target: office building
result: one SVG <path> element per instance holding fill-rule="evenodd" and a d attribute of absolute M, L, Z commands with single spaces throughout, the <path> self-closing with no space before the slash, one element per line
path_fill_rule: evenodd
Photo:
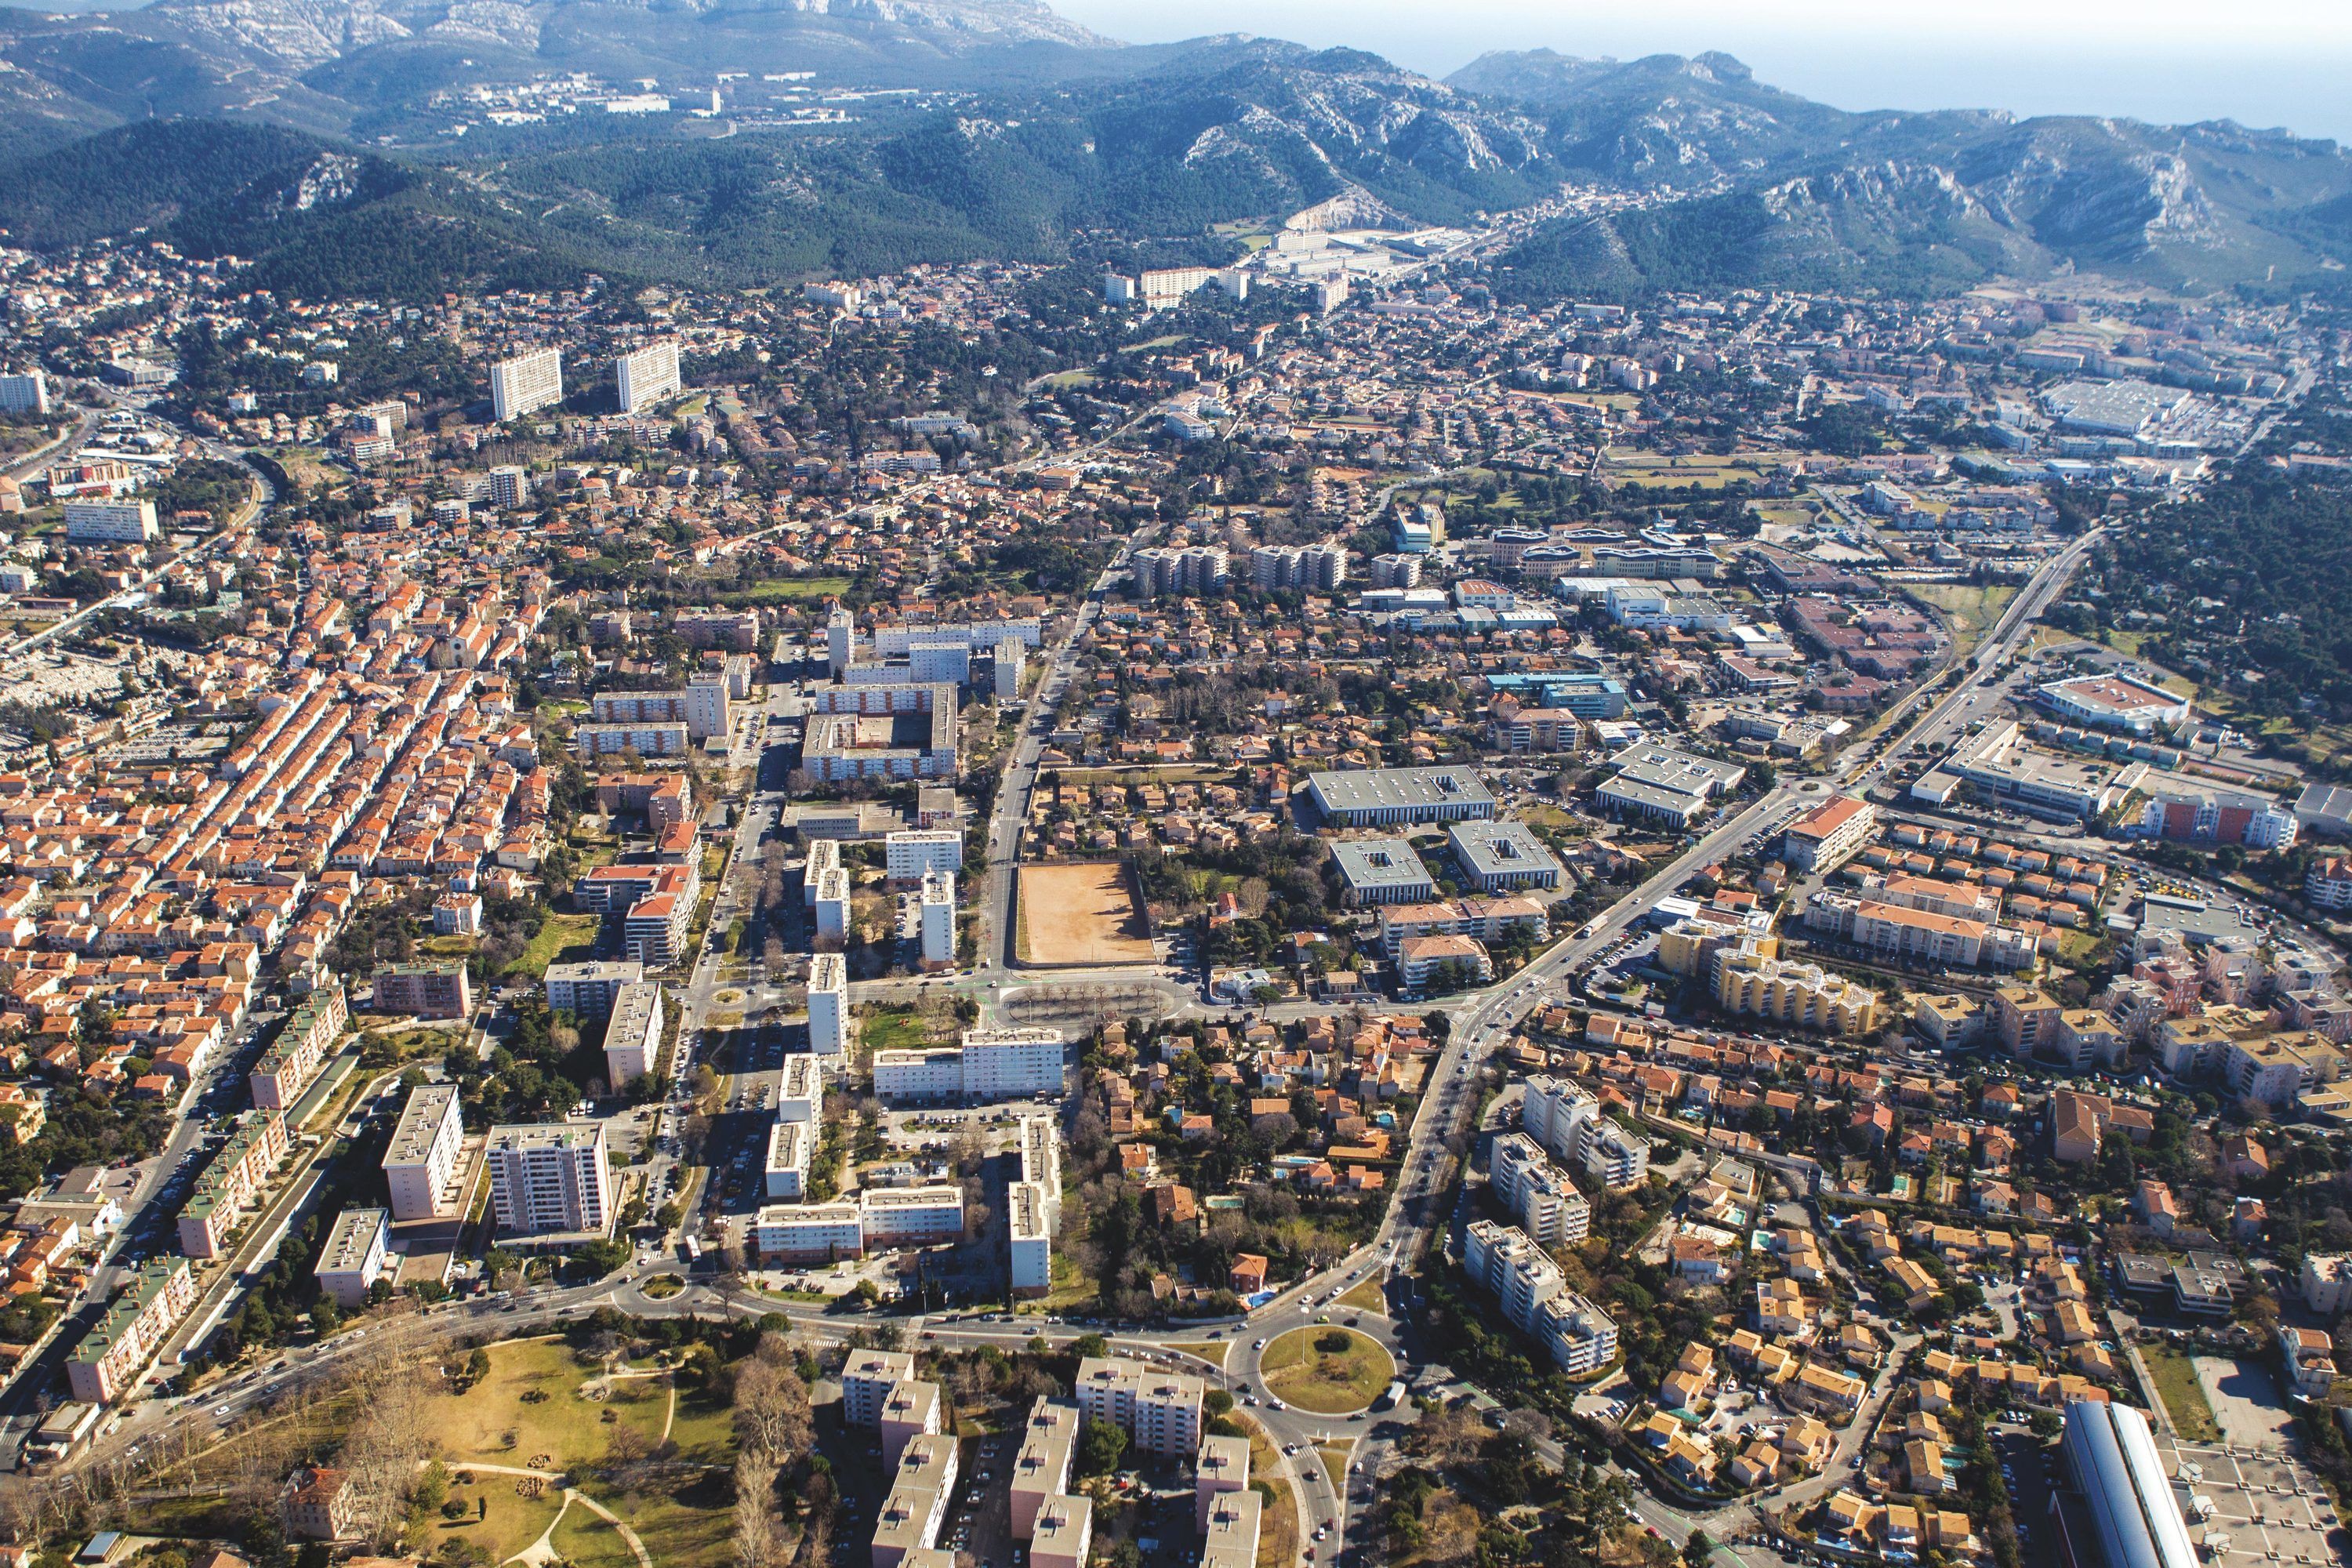
<path fill-rule="evenodd" d="M 551 348 L 523 353 L 494 363 L 489 374 L 494 421 L 500 423 L 562 403 L 563 397 L 560 351 Z"/>
<path fill-rule="evenodd" d="M 1706 813 L 1717 798 L 1737 789 L 1748 773 L 1744 766 L 1645 742 L 1630 748 L 1610 760 L 1616 772 L 1596 791 L 1596 802 L 1625 817 L 1654 821 L 1680 829 Z"/>
<path fill-rule="evenodd" d="M 1048 1500 L 1066 1493 L 1082 1415 L 1077 1408 L 1040 1395 L 1034 1400 L 1023 1429 L 1021 1445 L 1013 1466 L 1010 1481 L 1010 1524 L 1014 1541 L 1024 1542 L 1033 1537 L 1036 1518 Z"/>
<path fill-rule="evenodd" d="M 1397 838 L 1341 840 L 1330 846 L 1333 861 L 1341 879 L 1343 901 L 1350 907 L 1425 903 L 1435 900 L 1434 880 L 1409 841 Z"/>
<path fill-rule="evenodd" d="M 617 356 L 614 362 L 616 403 L 623 412 L 632 414 L 679 393 L 682 389 L 678 346 L 675 341 L 664 340 Z"/>
<path fill-rule="evenodd" d="M 1201 1436 L 1202 1380 L 1120 1357 L 1087 1357 L 1079 1365 L 1076 1398 L 1087 1419 L 1105 1421 L 1128 1432 L 1137 1448 L 1163 1457 L 1190 1457 L 1197 1451 Z"/>
<path fill-rule="evenodd" d="M 914 1377 L 915 1363 L 912 1353 L 858 1348 L 850 1352 L 840 1374 L 843 1394 L 843 1415 L 845 1425 L 854 1427 L 877 1427 L 883 1405 L 891 1388 Z"/>
<path fill-rule="evenodd" d="M 600 1122 L 496 1126 L 490 1130 L 484 1153 L 491 1179 L 492 1207 L 501 1237 L 524 1238 L 551 1236 L 608 1236 L 614 1219 L 604 1125 Z"/>
<path fill-rule="evenodd" d="M 390 1221 L 387 1210 L 374 1207 L 345 1210 L 336 1221 L 320 1252 L 314 1270 L 322 1291 L 347 1310 L 365 1306 L 373 1284 L 386 1276 L 391 1262 L 389 1251 Z"/>
<path fill-rule="evenodd" d="M 1490 819 L 1497 814 L 1494 797 L 1471 769 L 1457 767 L 1382 768 L 1379 769 L 1312 774 L 1307 791 L 1324 819 L 1334 826 L 1347 827 Z"/>
<path fill-rule="evenodd" d="M 764 1187 L 768 1198 L 794 1202 L 806 1196 L 809 1172 L 817 1125 L 813 1121 L 779 1119 L 772 1125 L 767 1142 Z"/>
<path fill-rule="evenodd" d="M 161 537 L 153 500 L 145 499 L 121 500 L 68 500 L 62 506 L 66 542 L 69 544 L 144 543 Z"/>
<path fill-rule="evenodd" d="M 845 963 L 837 952 L 819 952 L 812 958 L 808 988 L 809 1027 L 812 1051 L 821 1057 L 841 1057 L 848 1048 L 849 1005 L 847 996 Z"/>
<path fill-rule="evenodd" d="M 452 1083 L 426 1083 L 411 1089 L 381 1163 L 390 1193 L 393 1218 L 403 1221 L 445 1217 L 457 1214 L 461 1195 L 457 1189 L 463 1133 L 458 1086 Z"/>
<path fill-rule="evenodd" d="M 621 986 L 612 1008 L 604 1046 L 607 1083 L 616 1094 L 638 1079 L 655 1071 L 665 1031 L 665 1010 L 660 984 L 640 981 Z"/>
<path fill-rule="evenodd" d="M 623 988 L 644 980 L 644 965 L 633 962 L 589 961 L 550 964 L 543 974 L 547 1005 L 551 1012 L 569 1013 L 581 1021 L 608 1017 Z"/>
<path fill-rule="evenodd" d="M 1448 828 L 1449 847 L 1467 883 L 1489 893 L 1528 889 L 1552 890 L 1559 886 L 1564 869 L 1555 855 L 1527 825 L 1514 821 L 1486 821 L 1466 825 L 1457 824 Z"/>

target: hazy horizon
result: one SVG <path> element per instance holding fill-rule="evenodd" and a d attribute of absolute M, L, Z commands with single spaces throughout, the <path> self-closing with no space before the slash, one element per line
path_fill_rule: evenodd
<path fill-rule="evenodd" d="M 1058 13 L 1108 36 L 1136 43 L 1160 43 L 1223 32 L 1246 32 L 1319 47 L 1353 46 L 1438 78 L 1492 50 L 1545 48 L 1584 57 L 1722 52 L 1737 56 L 1769 83 L 1846 110 L 1994 109 L 2022 114 L 2073 113 L 2177 123 L 2221 119 L 2352 144 L 2352 6 L 2326 9 L 2309 0 L 2244 0 L 2226 13 L 2160 0 L 2126 7 L 2116 0 L 2033 5 L 2023 0 L 1980 0 L 1963 15 L 1896 18 L 1853 0 L 1776 0 L 1768 16 L 1725 0 L 1657 0 L 1636 14 L 1580 3 L 1537 5 L 1531 0 L 1453 0 L 1441 10 L 1371 0 L 1050 0 Z"/>

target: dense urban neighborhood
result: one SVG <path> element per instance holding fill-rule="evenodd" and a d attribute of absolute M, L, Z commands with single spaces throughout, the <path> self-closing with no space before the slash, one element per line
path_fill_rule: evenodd
<path fill-rule="evenodd" d="M 1642 289 L 1557 286 L 1561 223 L 1640 227 L 1649 195 L 1571 180 L 1431 218 L 1359 185 L 1194 237 L 782 269 L 761 285 L 604 268 L 326 287 L 193 237 L 222 213 L 64 238 L 10 218 L 0 261 L 0 1565 L 864 1568 L 2263 1568 L 2345 1561 L 2352 1458 L 2352 306 L 2339 285 L 2175 287 L 2084 268 L 1946 281 L 1756 279 L 1664 268 Z M 608 116 L 731 138 L 970 105 L 810 72 L 525 76 L 434 95 L 378 139 L 538 134 Z M 373 177 L 334 153 L 303 175 L 306 204 Z M 1019 129 L 961 120 L 961 158 Z"/>

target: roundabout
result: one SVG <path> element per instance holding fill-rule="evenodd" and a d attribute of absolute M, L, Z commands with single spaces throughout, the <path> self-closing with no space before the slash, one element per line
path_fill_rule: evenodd
<path fill-rule="evenodd" d="M 1291 1330 L 1270 1341 L 1259 1361 L 1260 1376 L 1268 1392 L 1287 1404 L 1313 1415 L 1348 1415 L 1369 1408 L 1398 1373 L 1393 1359 L 1382 1346 L 1360 1331 L 1331 1324 L 1319 1324 Z"/>

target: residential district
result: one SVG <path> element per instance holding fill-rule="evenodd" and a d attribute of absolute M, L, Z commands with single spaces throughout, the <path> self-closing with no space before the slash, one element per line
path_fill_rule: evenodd
<path fill-rule="evenodd" d="M 155 243 L 1 258 L 8 477 L 0 479 L 0 1096 L 7 1562 L 862 1563 L 900 1568 L 1556 1562 L 1568 1541 L 1611 1562 L 2255 1568 L 2342 1560 L 2352 1318 L 2352 1005 L 2342 983 L 2352 803 L 2338 763 L 2281 745 L 2249 704 L 2268 667 L 2209 596 L 2200 666 L 2170 668 L 2101 597 L 2143 522 L 2232 482 L 2337 483 L 2347 334 L 2285 304 L 2185 303 L 2055 286 L 1916 304 L 1746 291 L 1530 310 L 1496 302 L 1475 234 L 1304 231 L 1234 267 L 1116 273 L 975 263 L 719 300 L 662 291 L 449 296 L 432 305 L 282 300 Z"/>

